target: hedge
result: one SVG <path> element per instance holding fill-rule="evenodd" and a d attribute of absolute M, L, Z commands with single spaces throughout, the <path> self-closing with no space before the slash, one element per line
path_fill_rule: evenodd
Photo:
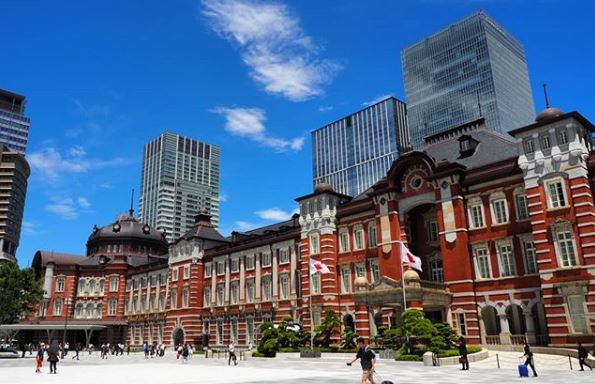
<path fill-rule="evenodd" d="M 401 355 L 396 355 L 395 358 L 396 361 L 408 361 L 419 362 L 423 361 L 423 356 L 413 355 L 399 354 Z"/>
<path fill-rule="evenodd" d="M 459 356 L 459 350 L 456 348 L 452 349 L 439 351 L 438 358 Z M 468 354 L 477 353 L 481 351 L 482 350 L 481 346 L 475 345 L 468 345 L 467 348 Z"/>

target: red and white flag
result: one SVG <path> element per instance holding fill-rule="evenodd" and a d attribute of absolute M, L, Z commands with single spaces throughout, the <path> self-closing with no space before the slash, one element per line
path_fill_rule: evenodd
<path fill-rule="evenodd" d="M 401 254 L 402 262 L 407 264 L 413 268 L 416 269 L 421 272 L 422 270 L 422 263 L 420 258 L 412 254 L 410 250 L 402 243 L 401 242 L 401 246 L 400 250 Z"/>
<path fill-rule="evenodd" d="M 310 260 L 310 275 L 312 275 L 318 272 L 322 274 L 330 273 L 330 271 L 327 265 L 322 263 L 322 262 L 311 259 Z"/>

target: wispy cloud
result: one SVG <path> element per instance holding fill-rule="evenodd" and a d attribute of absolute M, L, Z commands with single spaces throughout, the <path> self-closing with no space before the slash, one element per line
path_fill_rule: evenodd
<path fill-rule="evenodd" d="M 68 197 L 53 196 L 50 197 L 51 203 L 45 205 L 45 210 L 50 213 L 54 214 L 65 220 L 75 220 L 78 218 L 81 211 L 85 211 L 89 212 L 88 210 L 91 206 L 90 201 L 85 197 L 79 197 L 75 199 Z"/>
<path fill-rule="evenodd" d="M 255 212 L 257 216 L 258 216 L 262 219 L 269 220 L 282 221 L 289 220 L 297 211 L 296 209 L 292 212 L 287 212 L 283 210 L 276 207 L 266 209 Z"/>
<path fill-rule="evenodd" d="M 272 148 L 277 151 L 282 152 L 290 149 L 296 151 L 302 150 L 304 143 L 304 137 L 290 139 L 286 139 L 274 137 L 267 134 L 264 124 L 266 117 L 264 110 L 256 108 L 243 108 L 219 107 L 211 111 L 225 117 L 226 121 L 225 130 L 232 134 L 243 137 L 246 137 L 262 145 Z"/>
<path fill-rule="evenodd" d="M 322 87 L 330 82 L 341 67 L 334 61 L 318 58 L 321 48 L 302 29 L 298 19 L 285 4 L 274 2 L 257 2 L 250 0 L 203 0 L 201 11 L 208 21 L 211 28 L 221 36 L 238 46 L 242 59 L 249 68 L 251 77 L 269 93 L 281 95 L 292 101 L 302 101 L 324 93 Z"/>
<path fill-rule="evenodd" d="M 89 209 L 91 206 L 91 204 L 89 200 L 85 197 L 80 197 L 79 196 L 78 201 L 79 206 L 85 209 Z"/>
<path fill-rule="evenodd" d="M 325 112 L 333 110 L 335 108 L 332 106 L 319 106 L 318 109 L 319 112 Z"/>
<path fill-rule="evenodd" d="M 38 233 L 38 225 L 35 223 L 29 221 L 23 220 L 21 227 L 21 230 L 22 234 L 29 235 L 33 235 Z"/>
<path fill-rule="evenodd" d="M 243 232 L 244 231 L 248 231 L 254 229 L 258 227 L 258 224 L 248 222 L 244 221 L 235 221 L 234 224 L 235 227 L 237 227 L 233 229 L 236 230 Z"/>
<path fill-rule="evenodd" d="M 221 192 L 219 196 L 219 199 L 221 203 L 227 202 L 228 201 L 228 197 L 227 193 L 223 192 Z"/>
<path fill-rule="evenodd" d="M 89 158 L 83 147 L 79 146 L 74 146 L 62 153 L 52 146 L 39 151 L 30 153 L 27 157 L 30 165 L 34 173 L 40 174 L 46 181 L 53 182 L 59 180 L 62 175 L 73 173 L 85 173 L 91 170 L 107 168 L 134 163 L 134 160 L 125 158 L 118 157 L 107 159 Z"/>
<path fill-rule="evenodd" d="M 373 105 L 390 97 L 392 97 L 392 95 L 390 94 L 385 94 L 376 97 L 373 99 L 369 101 L 366 101 L 362 103 L 362 106 L 366 107 L 372 105 Z"/>

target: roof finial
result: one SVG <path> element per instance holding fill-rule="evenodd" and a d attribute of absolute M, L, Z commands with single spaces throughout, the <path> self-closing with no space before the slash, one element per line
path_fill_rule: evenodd
<path fill-rule="evenodd" d="M 547 84 L 545 83 L 542 84 L 545 100 L 546 108 L 550 108 L 549 97 L 548 99 L 547 88 Z"/>
<path fill-rule="evenodd" d="M 131 202 L 129 212 L 130 216 L 133 217 L 134 211 L 133 205 L 134 197 L 134 189 L 133 187 L 131 194 Z"/>

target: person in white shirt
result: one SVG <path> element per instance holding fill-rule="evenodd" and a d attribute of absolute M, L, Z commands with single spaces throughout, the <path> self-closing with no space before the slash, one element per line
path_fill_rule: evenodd
<path fill-rule="evenodd" d="M 228 365 L 230 365 L 233 359 L 234 365 L 237 365 L 237 357 L 235 353 L 235 348 L 233 340 L 229 345 L 228 348 L 229 357 L 228 361 Z"/>

